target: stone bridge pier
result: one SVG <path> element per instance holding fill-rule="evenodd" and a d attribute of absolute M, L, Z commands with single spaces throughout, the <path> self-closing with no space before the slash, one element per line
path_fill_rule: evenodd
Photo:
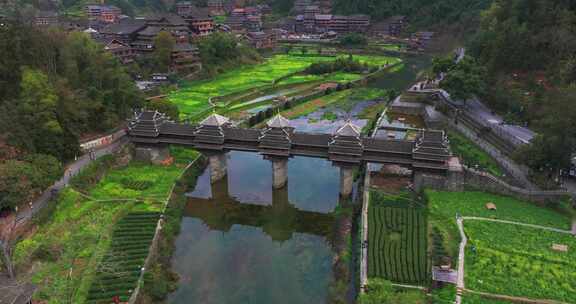
<path fill-rule="evenodd" d="M 216 152 L 206 153 L 207 158 L 208 156 L 210 171 L 211 183 L 215 183 L 223 179 L 227 176 L 227 156 L 225 152 L 221 152 L 217 153 Z"/>
<path fill-rule="evenodd" d="M 340 196 L 343 198 L 347 198 L 351 196 L 353 191 L 354 177 L 354 171 L 355 167 L 353 166 L 340 166 Z"/>
<path fill-rule="evenodd" d="M 272 165 L 272 169 L 273 189 L 281 189 L 287 187 L 288 175 L 288 158 L 280 157 L 265 156 L 265 159 L 270 160 Z"/>
<path fill-rule="evenodd" d="M 155 164 L 159 164 L 167 160 L 171 157 L 170 154 L 169 147 L 166 145 L 146 146 L 142 146 L 136 145 L 134 152 L 134 158 L 139 161 L 152 163 Z"/>

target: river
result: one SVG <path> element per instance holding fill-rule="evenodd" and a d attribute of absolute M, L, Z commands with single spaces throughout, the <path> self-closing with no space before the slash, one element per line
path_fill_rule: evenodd
<path fill-rule="evenodd" d="M 271 163 L 258 154 L 243 152 L 228 152 L 227 156 L 228 174 L 227 179 L 211 186 L 209 168 L 199 177 L 195 186 L 186 194 L 188 201 L 183 219 L 181 232 L 175 243 L 176 249 L 172 261 L 173 269 L 180 277 L 177 290 L 169 296 L 168 303 L 230 304 L 235 303 L 266 304 L 329 303 L 334 297 L 335 283 L 342 271 L 342 263 L 349 263 L 339 258 L 348 243 L 342 240 L 350 236 L 351 214 L 343 216 L 341 210 L 344 203 L 339 201 L 339 169 L 328 160 L 299 157 L 290 158 L 288 165 L 288 186 L 283 190 L 273 190 Z M 361 127 L 367 124 L 366 120 L 354 119 L 354 115 L 374 102 L 365 102 L 353 109 L 352 114 L 336 112 L 337 120 L 321 120 L 324 109 L 292 121 L 292 126 L 299 131 L 332 133 L 349 118 Z M 398 72 L 373 81 L 370 86 L 388 89 L 404 90 L 416 77 L 417 73 L 429 60 L 408 59 L 405 68 Z M 342 230 L 344 235 L 338 235 Z"/>

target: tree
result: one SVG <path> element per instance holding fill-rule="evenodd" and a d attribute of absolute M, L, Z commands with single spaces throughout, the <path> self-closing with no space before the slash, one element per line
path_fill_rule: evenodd
<path fill-rule="evenodd" d="M 391 304 L 423 304 L 427 303 L 425 295 L 419 291 L 413 291 L 399 292 L 395 291 L 391 283 L 391 282 L 381 279 L 370 279 L 367 288 L 367 292 L 361 295 L 359 299 L 359 304 L 380 304 L 384 303 Z"/>
<path fill-rule="evenodd" d="M 467 57 L 458 64 L 454 66 L 446 72 L 445 77 L 440 84 L 440 87 L 449 92 L 454 99 L 466 101 L 476 95 L 484 93 L 485 85 L 484 81 L 485 77 L 485 71 L 474 59 Z"/>
<path fill-rule="evenodd" d="M 169 100 L 167 99 L 162 99 L 158 100 L 152 100 L 147 102 L 145 107 L 152 110 L 156 110 L 167 115 L 172 119 L 177 120 L 179 117 L 179 110 L 177 106 Z"/>
<path fill-rule="evenodd" d="M 454 68 L 455 64 L 453 59 L 449 56 L 444 56 L 446 57 L 437 57 L 433 58 L 432 62 L 433 66 L 433 72 L 436 76 L 442 73 L 445 73 Z"/>
<path fill-rule="evenodd" d="M 154 51 L 153 56 L 155 61 L 156 67 L 157 72 L 169 72 L 172 60 L 172 52 L 175 45 L 175 41 L 173 37 L 170 33 L 165 31 L 161 31 L 154 39 Z"/>
<path fill-rule="evenodd" d="M 364 35 L 356 33 L 351 33 L 345 35 L 341 37 L 339 41 L 340 45 L 349 47 L 353 47 L 364 46 L 368 44 L 368 40 L 367 39 Z"/>

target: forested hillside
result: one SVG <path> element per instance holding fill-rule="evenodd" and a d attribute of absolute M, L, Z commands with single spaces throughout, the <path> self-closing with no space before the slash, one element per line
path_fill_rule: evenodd
<path fill-rule="evenodd" d="M 81 136 L 109 130 L 119 125 L 143 99 L 131 79 L 117 60 L 84 33 L 67 34 L 57 30 L 44 31 L 21 25 L 5 25 L 0 28 L 0 103 L 0 208 L 22 202 L 50 184 L 53 179 L 59 176 L 59 161 L 71 159 L 79 152 L 78 141 Z"/>
<path fill-rule="evenodd" d="M 488 88 L 485 98 L 495 109 L 506 114 L 508 119 L 520 123 L 525 123 L 542 134 L 527 151 L 518 157 L 536 169 L 555 169 L 564 168 L 568 165 L 570 153 L 576 149 L 576 56 L 574 52 L 576 48 L 576 2 L 569 0 L 543 1 L 537 0 L 496 0 L 489 10 L 484 12 L 478 34 L 471 44 L 470 51 L 488 71 Z"/>
<path fill-rule="evenodd" d="M 409 17 L 411 23 L 416 25 L 427 26 L 439 24 L 450 24 L 458 22 L 469 23 L 477 20 L 480 12 L 489 6 L 492 0 L 438 0 L 434 1 L 426 0 L 404 0 L 400 1 L 396 0 L 333 0 L 335 12 L 343 14 L 368 14 L 377 19 L 383 19 L 390 16 L 397 15 L 404 15 Z"/>

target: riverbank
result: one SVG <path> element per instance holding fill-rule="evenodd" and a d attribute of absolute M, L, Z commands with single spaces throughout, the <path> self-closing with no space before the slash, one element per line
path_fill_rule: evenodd
<path fill-rule="evenodd" d="M 19 242 L 15 247 L 14 260 L 17 271 L 22 279 L 29 279 L 39 287 L 34 299 L 53 303 L 60 303 L 61 299 L 69 299 L 74 303 L 86 303 L 89 296 L 95 299 L 93 282 L 96 277 L 103 273 L 122 277 L 123 273 L 116 273 L 115 267 L 102 264 L 111 246 L 117 222 L 130 213 L 162 213 L 163 202 L 185 167 L 186 162 L 195 158 L 195 154 L 177 149 L 173 149 L 176 160 L 171 166 L 156 166 L 130 161 L 130 152 L 126 149 L 120 155 L 105 157 L 90 165 L 88 169 L 72 180 L 70 185 L 62 190 L 55 203 L 55 208 L 36 229 Z M 130 296 L 123 292 L 120 297 L 126 299 Z"/>

